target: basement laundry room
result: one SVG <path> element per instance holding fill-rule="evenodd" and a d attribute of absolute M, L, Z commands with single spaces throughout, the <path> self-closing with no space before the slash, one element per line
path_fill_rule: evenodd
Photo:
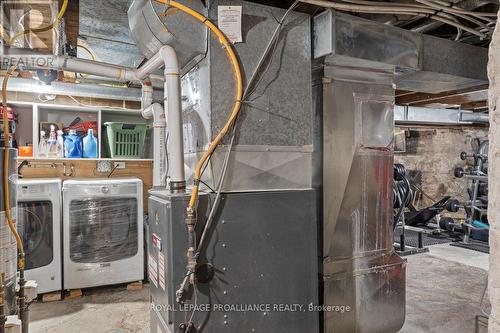
<path fill-rule="evenodd" d="M 242 333 L 247 332 L 314 333 L 500 333 L 500 168 L 500 27 L 497 0 L 0 0 L 0 209 L 0 333 Z"/>

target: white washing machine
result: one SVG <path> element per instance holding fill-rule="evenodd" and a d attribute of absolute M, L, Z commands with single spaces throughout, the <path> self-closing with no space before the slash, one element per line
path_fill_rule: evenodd
<path fill-rule="evenodd" d="M 142 280 L 144 276 L 143 241 L 143 189 L 142 180 L 135 178 L 119 179 L 69 180 L 63 183 L 63 237 L 64 289 L 75 289 L 123 283 Z"/>
<path fill-rule="evenodd" d="M 26 268 L 25 273 L 27 280 L 35 280 L 38 285 L 38 293 L 44 293 L 62 290 L 61 223 L 61 179 L 19 179 L 17 183 L 18 191 L 18 229 L 22 237 L 25 254 L 25 262 Z"/>

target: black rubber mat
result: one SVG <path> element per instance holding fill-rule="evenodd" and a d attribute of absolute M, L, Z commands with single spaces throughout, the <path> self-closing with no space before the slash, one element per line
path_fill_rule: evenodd
<path fill-rule="evenodd" d="M 423 232 L 423 247 L 427 246 L 440 244 L 451 243 L 453 240 L 448 237 L 444 235 L 430 235 Z M 406 246 L 418 247 L 418 232 L 413 230 L 405 230 L 405 242 Z M 399 244 L 400 242 L 400 236 L 402 233 L 402 228 L 397 228 L 394 233 L 394 241 Z"/>
<path fill-rule="evenodd" d="M 489 244 L 485 242 L 473 240 L 471 240 L 470 243 L 466 244 L 462 242 L 454 242 L 449 245 L 456 247 L 458 247 L 471 250 L 489 254 Z"/>

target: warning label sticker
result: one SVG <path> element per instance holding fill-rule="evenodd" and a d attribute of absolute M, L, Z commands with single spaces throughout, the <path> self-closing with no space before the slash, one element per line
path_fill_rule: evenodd
<path fill-rule="evenodd" d="M 218 26 L 221 30 L 232 43 L 240 43 L 243 41 L 242 36 L 242 6 L 218 6 Z"/>
<path fill-rule="evenodd" d="M 154 287 L 158 287 L 158 264 L 155 258 L 149 252 L 148 257 L 148 270 L 149 280 L 156 286 Z"/>
<path fill-rule="evenodd" d="M 161 252 L 159 252 L 158 256 L 158 260 L 159 278 L 159 284 L 162 289 L 165 290 L 165 257 L 163 253 Z"/>

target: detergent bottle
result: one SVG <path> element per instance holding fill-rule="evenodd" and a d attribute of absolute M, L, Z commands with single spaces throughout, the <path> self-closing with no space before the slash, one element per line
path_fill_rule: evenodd
<path fill-rule="evenodd" d="M 93 129 L 88 129 L 88 133 L 87 134 L 83 139 L 83 157 L 86 158 L 97 158 L 98 152 L 98 150 L 97 145 L 98 145 L 96 137 L 93 134 Z"/>
<path fill-rule="evenodd" d="M 80 136 L 77 135 L 76 130 L 71 130 L 69 131 L 69 135 L 66 136 L 64 142 L 64 154 L 66 158 L 81 158 L 82 156 L 82 142 Z"/>

